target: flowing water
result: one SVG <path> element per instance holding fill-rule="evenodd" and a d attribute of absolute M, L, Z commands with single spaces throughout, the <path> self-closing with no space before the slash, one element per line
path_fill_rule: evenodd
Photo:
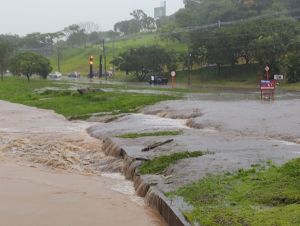
<path fill-rule="evenodd" d="M 67 121 L 65 118 L 50 111 L 37 109 L 11 103 L 0 101 L 0 221 L 0 225 L 19 226 L 49 226 L 63 226 L 70 225 L 74 226 L 91 225 L 166 225 L 158 214 L 144 204 L 143 199 L 136 196 L 132 182 L 128 181 L 118 172 L 122 166 L 122 161 L 105 155 L 102 151 L 102 141 L 92 138 L 85 131 L 93 123 Z"/>

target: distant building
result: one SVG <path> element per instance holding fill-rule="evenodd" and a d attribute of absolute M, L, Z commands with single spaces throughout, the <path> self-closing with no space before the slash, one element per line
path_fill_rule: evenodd
<path fill-rule="evenodd" d="M 159 19 L 166 16 L 166 1 L 164 1 L 160 4 L 162 5 L 159 7 L 154 8 L 154 17 L 155 19 Z"/>

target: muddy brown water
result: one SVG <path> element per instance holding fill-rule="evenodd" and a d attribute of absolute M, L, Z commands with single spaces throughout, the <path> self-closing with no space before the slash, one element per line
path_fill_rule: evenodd
<path fill-rule="evenodd" d="M 166 225 L 157 213 L 145 205 L 143 200 L 136 196 L 132 182 L 126 181 L 122 175 L 117 171 L 122 162 L 110 157 L 105 156 L 101 149 L 102 144 L 100 140 L 90 137 L 85 130 L 93 123 L 81 122 L 71 122 L 51 111 L 38 109 L 11 103 L 0 100 L 0 216 L 0 225 L 21 226 L 55 226 L 110 225 Z M 115 171 L 104 172 L 105 165 L 114 165 Z"/>

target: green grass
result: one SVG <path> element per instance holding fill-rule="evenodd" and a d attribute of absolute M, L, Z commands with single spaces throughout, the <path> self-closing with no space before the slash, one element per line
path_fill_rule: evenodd
<path fill-rule="evenodd" d="M 278 226 L 285 226 L 300 225 L 300 158 L 287 163 L 281 167 L 272 166 L 267 169 L 260 169 L 254 168 L 248 171 L 242 170 L 238 173 L 233 175 L 217 176 L 210 176 L 200 181 L 184 187 L 175 192 L 166 194 L 172 196 L 182 196 L 188 203 L 194 207 L 193 211 L 184 213 L 187 219 L 191 222 L 198 223 L 202 225 L 223 225 L 221 226 L 231 225 Z"/>
<path fill-rule="evenodd" d="M 153 104 L 157 102 L 165 100 L 175 99 L 178 97 L 163 95 L 139 94 L 114 91 L 116 92 L 98 92 L 81 95 L 76 91 L 72 91 L 66 90 L 69 84 L 60 84 L 55 82 L 44 80 L 34 79 L 28 84 L 24 79 L 12 77 L 14 78 L 5 78 L 5 80 L 0 83 L 0 99 L 45 109 L 52 109 L 56 112 L 70 118 L 85 118 L 94 113 L 105 112 L 111 112 L 112 114 L 136 112 L 142 107 Z M 51 87 L 62 88 L 62 91 L 48 91 L 41 93 L 36 92 L 36 89 L 46 88 L 44 87 Z"/>
<path fill-rule="evenodd" d="M 124 134 L 116 136 L 116 137 L 121 138 L 126 138 L 131 139 L 143 137 L 160 136 L 176 136 L 182 134 L 182 131 L 156 131 L 158 132 L 154 132 L 138 133 L 132 133 Z"/>
<path fill-rule="evenodd" d="M 194 152 L 182 152 L 176 153 L 169 155 L 161 156 L 157 157 L 152 160 L 143 163 L 139 169 L 139 172 L 144 175 L 145 174 L 161 174 L 171 165 L 182 159 L 198 157 L 203 155 L 204 153 L 200 151 L 196 151 Z"/>
<path fill-rule="evenodd" d="M 185 44 L 179 42 L 161 39 L 157 34 L 135 34 L 116 41 L 113 48 L 113 41 L 106 42 L 107 64 L 108 71 L 112 66 L 110 63 L 113 58 L 113 52 L 117 56 L 121 53 L 133 47 L 147 46 L 152 45 L 159 45 L 167 49 L 174 50 L 181 52 L 188 50 Z M 75 71 L 79 71 L 83 75 L 87 75 L 89 70 L 88 60 L 91 55 L 95 56 L 94 57 L 95 67 L 98 67 L 99 60 L 100 50 L 100 46 L 94 46 L 67 48 L 63 48 L 62 50 L 61 69 L 62 73 L 66 74 Z M 50 59 L 52 67 L 57 71 L 57 56 L 53 55 Z"/>
<path fill-rule="evenodd" d="M 220 88 L 224 87 L 243 88 L 256 88 L 261 77 L 258 73 L 259 69 L 258 65 L 254 64 L 250 65 L 243 65 L 227 66 L 223 66 L 219 74 L 217 67 L 207 67 L 193 70 L 191 74 L 191 82 L 192 86 L 220 87 Z M 178 71 L 177 75 L 176 80 L 178 84 L 187 84 L 188 80 L 188 71 Z"/>

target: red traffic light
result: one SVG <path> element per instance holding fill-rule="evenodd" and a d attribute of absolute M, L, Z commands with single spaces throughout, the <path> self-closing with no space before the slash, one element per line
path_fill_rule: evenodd
<path fill-rule="evenodd" d="M 90 56 L 89 61 L 90 65 L 93 65 L 93 56 Z"/>

